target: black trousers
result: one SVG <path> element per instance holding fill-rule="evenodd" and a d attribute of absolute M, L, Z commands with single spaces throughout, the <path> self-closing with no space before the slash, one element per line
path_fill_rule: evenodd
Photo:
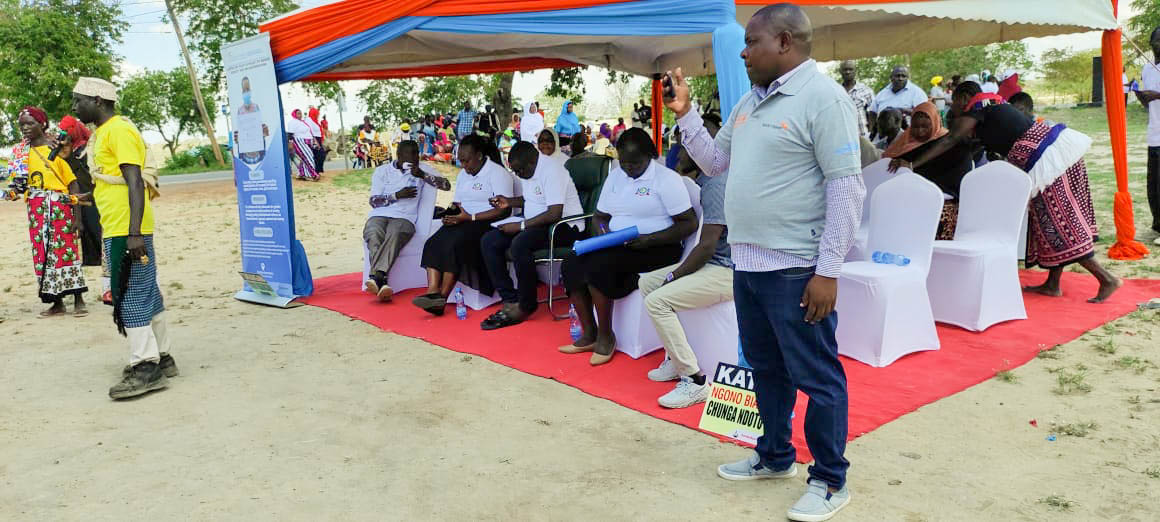
<path fill-rule="evenodd" d="M 325 161 L 327 155 L 325 147 L 320 145 L 318 149 L 314 149 L 313 154 L 314 154 L 315 166 L 317 172 L 322 173 L 324 169 L 324 165 Z"/>
<path fill-rule="evenodd" d="M 1151 227 L 1155 232 L 1160 232 L 1160 147 L 1148 147 L 1147 166 L 1146 195 L 1152 216 L 1152 222 Z"/>
<path fill-rule="evenodd" d="M 651 247 L 643 249 L 632 249 L 622 245 L 593 252 L 580 256 L 571 256 L 563 262 L 562 271 L 565 287 L 570 293 L 578 290 L 584 285 L 590 285 L 611 299 L 618 299 L 626 297 L 638 288 L 639 274 L 659 269 L 679 262 L 684 248 L 679 244 L 671 244 Z"/>
<path fill-rule="evenodd" d="M 520 232 L 514 235 L 508 235 L 495 228 L 481 238 L 481 250 L 485 265 L 493 285 L 505 303 L 518 303 L 522 311 L 531 315 L 538 307 L 538 276 L 535 264 L 534 252 L 549 247 L 549 227 L 535 227 Z M 560 225 L 557 229 L 554 247 L 566 247 L 572 245 L 582 234 L 570 225 Z M 513 283 L 507 267 L 507 254 L 510 250 L 517 280 Z"/>

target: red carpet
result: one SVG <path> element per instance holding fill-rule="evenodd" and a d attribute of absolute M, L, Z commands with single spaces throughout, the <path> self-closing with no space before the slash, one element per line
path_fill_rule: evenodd
<path fill-rule="evenodd" d="M 849 384 L 849 436 L 851 440 L 924 405 L 963 390 L 988 379 L 998 372 L 1025 364 L 1039 351 L 1073 340 L 1085 332 L 1133 311 L 1138 303 L 1160 295 L 1160 280 L 1125 280 L 1125 286 L 1105 304 L 1094 305 L 1084 302 L 1097 291 L 1094 277 L 1066 272 L 1062 283 L 1067 296 L 1060 298 L 1025 295 L 1028 320 L 999 324 L 982 333 L 972 333 L 955 327 L 938 325 L 942 349 L 908 355 L 886 368 L 875 368 L 843 357 Z M 315 280 L 315 295 L 302 300 L 308 304 L 333 310 L 392 332 L 421 339 L 455 351 L 477 355 L 533 375 L 550 378 L 649 415 L 696 429 L 702 409 L 697 407 L 669 411 L 658 406 L 655 399 L 673 388 L 671 383 L 651 383 L 645 375 L 663 359 L 662 349 L 636 361 L 620 353 L 610 364 L 595 368 L 588 365 L 589 354 L 567 355 L 555 351 L 559 345 L 570 343 L 567 321 L 553 322 L 542 307 L 535 319 L 518 326 L 490 332 L 481 331 L 478 324 L 494 310 L 470 312 L 466 321 L 458 321 L 451 306 L 445 316 L 436 319 L 409 304 L 417 290 L 397 294 L 395 303 L 380 304 L 358 290 L 361 274 L 353 273 Z M 801 431 L 806 399 L 799 395 L 794 424 L 794 442 L 801 462 L 810 460 Z M 1042 282 L 1043 272 L 1023 272 L 1024 284 Z"/>

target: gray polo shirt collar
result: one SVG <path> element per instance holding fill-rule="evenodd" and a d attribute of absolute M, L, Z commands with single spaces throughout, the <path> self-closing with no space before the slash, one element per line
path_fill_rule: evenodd
<path fill-rule="evenodd" d="M 760 103 L 775 94 L 795 95 L 801 91 L 810 76 L 808 67 L 813 67 L 816 72 L 816 61 L 812 59 L 808 59 L 776 80 L 769 87 L 762 87 L 754 86 L 753 91 Z"/>

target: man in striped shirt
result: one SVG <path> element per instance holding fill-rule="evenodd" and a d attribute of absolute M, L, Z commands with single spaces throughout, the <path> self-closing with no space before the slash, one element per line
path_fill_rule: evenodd
<path fill-rule="evenodd" d="M 791 4 L 775 4 L 758 11 L 747 24 L 743 56 L 753 89 L 742 98 L 715 139 L 710 138 L 690 103 L 689 89 L 679 69 L 670 75 L 673 95 L 665 104 L 677 114 L 684 147 L 708 176 L 727 174 L 726 218 L 735 267 L 734 294 L 743 352 L 752 369 L 764 431 L 751 458 L 719 467 L 718 475 L 731 481 L 796 476 L 795 450 L 791 443 L 790 417 L 799 389 L 810 398 L 805 420 L 806 440 L 814 459 L 806 494 L 786 513 L 790 520 L 827 520 L 848 503 L 851 495 L 846 487 L 847 389 L 835 337 L 837 278 L 859 223 L 865 188 L 861 179 L 858 117 L 854 104 L 844 88 L 820 72 L 810 54 L 812 27 L 803 10 Z"/>

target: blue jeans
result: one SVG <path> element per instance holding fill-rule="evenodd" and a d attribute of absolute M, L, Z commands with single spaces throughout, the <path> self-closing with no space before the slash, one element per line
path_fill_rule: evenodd
<path fill-rule="evenodd" d="M 791 442 L 791 416 L 799 389 L 809 397 L 804 424 L 807 445 L 816 462 L 809 469 L 810 478 L 820 480 L 835 488 L 843 488 L 849 463 L 844 457 L 847 435 L 848 398 L 845 374 L 839 358 L 835 334 L 837 323 L 836 311 L 815 325 L 806 324 L 800 302 L 806 286 L 813 275 L 813 268 L 794 268 L 773 272 L 734 272 L 734 297 L 744 356 L 752 368 L 758 407 L 765 433 L 758 439 L 756 449 L 764 467 L 781 471 L 793 464 L 797 453 Z"/>

